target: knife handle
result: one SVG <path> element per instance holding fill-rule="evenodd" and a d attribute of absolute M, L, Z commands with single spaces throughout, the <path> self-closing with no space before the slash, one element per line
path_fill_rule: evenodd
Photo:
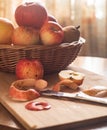
<path fill-rule="evenodd" d="M 90 101 L 96 102 L 104 104 L 107 104 L 107 99 L 103 98 L 95 97 L 87 95 L 82 92 L 78 93 L 76 96 L 80 99 Z"/>

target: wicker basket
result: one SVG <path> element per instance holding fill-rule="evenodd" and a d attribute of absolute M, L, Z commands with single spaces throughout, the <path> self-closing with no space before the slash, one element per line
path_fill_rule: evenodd
<path fill-rule="evenodd" d="M 33 59 L 39 59 L 42 63 L 44 67 L 45 73 L 50 73 L 57 72 L 63 69 L 69 65 L 77 56 L 79 52 L 81 47 L 85 41 L 83 38 L 81 38 L 79 39 L 81 40 L 70 43 L 63 43 L 59 45 L 49 46 L 40 45 L 20 46 L 4 45 L 0 45 L 0 71 L 9 72 L 15 73 L 15 68 L 16 64 L 19 60 L 24 58 Z"/>

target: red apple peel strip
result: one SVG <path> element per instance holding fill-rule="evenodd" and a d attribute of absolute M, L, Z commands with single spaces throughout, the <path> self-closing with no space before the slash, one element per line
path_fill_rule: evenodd
<path fill-rule="evenodd" d="M 50 106 L 47 102 L 30 102 L 26 104 L 25 107 L 26 109 L 36 111 L 47 110 L 51 108 L 51 104 Z"/>
<path fill-rule="evenodd" d="M 57 83 L 53 86 L 53 91 L 60 91 L 61 89 L 62 84 L 64 86 L 66 86 L 74 90 L 76 90 L 78 87 L 78 85 L 73 81 L 69 79 L 65 79 L 63 80 L 62 80 Z"/>
<path fill-rule="evenodd" d="M 14 100 L 21 101 L 26 101 L 35 99 L 39 97 L 40 95 L 37 91 L 33 89 L 29 89 L 25 91 L 24 90 L 20 90 L 14 87 L 10 87 L 9 93 L 10 97 Z"/>
<path fill-rule="evenodd" d="M 35 84 L 37 80 L 33 79 L 24 79 L 22 80 L 18 80 L 13 82 L 10 87 L 9 90 L 9 95 L 13 100 L 22 101 L 27 101 L 35 99 L 39 97 L 40 95 L 38 91 L 36 91 L 36 87 Z M 42 82 L 41 87 L 46 87 L 46 83 L 48 83 L 46 82 L 44 80 L 42 80 L 43 82 Z M 44 85 L 43 83 L 45 82 L 45 83 Z M 39 81 L 40 83 L 41 80 Z"/>

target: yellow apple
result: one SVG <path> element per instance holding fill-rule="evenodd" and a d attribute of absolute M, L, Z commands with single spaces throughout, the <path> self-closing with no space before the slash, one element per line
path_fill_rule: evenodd
<path fill-rule="evenodd" d="M 6 18 L 0 17 L 0 44 L 11 44 L 12 40 L 11 37 L 12 39 L 13 29 L 14 31 L 14 26 L 12 22 L 11 20 L 10 22 L 10 20 Z"/>
<path fill-rule="evenodd" d="M 38 44 L 39 42 L 39 31 L 36 29 L 31 27 L 17 26 L 19 27 L 15 28 L 13 33 L 12 40 L 13 44 L 20 45 L 25 45 Z"/>

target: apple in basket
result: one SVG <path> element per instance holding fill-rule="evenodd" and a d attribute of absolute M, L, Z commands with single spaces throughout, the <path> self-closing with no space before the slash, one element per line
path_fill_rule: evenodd
<path fill-rule="evenodd" d="M 6 18 L 0 17 L 0 44 L 11 44 L 12 41 L 11 36 L 12 38 L 12 34 L 14 30 L 14 26 L 12 22 L 8 19 Z"/>
<path fill-rule="evenodd" d="M 48 21 L 51 21 L 58 22 L 56 18 L 54 16 L 50 14 L 48 14 Z"/>
<path fill-rule="evenodd" d="M 15 11 L 15 15 L 16 23 L 20 26 L 30 26 L 35 28 L 40 29 L 45 22 L 47 18 L 47 11 L 45 7 L 44 7 L 42 3 L 38 2 L 26 2 L 22 4 L 17 7 Z"/>
<path fill-rule="evenodd" d="M 42 79 L 44 74 L 44 69 L 42 63 L 38 60 L 33 60 L 25 59 L 21 59 L 21 61 L 20 59 L 16 65 L 16 70 L 15 71 L 16 73 L 16 77 L 19 79 L 25 79 L 29 78 L 38 79 Z"/>
<path fill-rule="evenodd" d="M 12 39 L 13 44 L 21 45 L 25 45 L 38 44 L 39 42 L 39 31 L 37 29 L 30 27 L 19 26 L 15 28 L 13 32 Z"/>
<path fill-rule="evenodd" d="M 40 31 L 40 36 L 41 40 L 44 45 L 53 45 L 62 43 L 64 37 L 64 33 L 60 24 L 52 21 L 49 21 L 45 23 L 42 27 Z"/>

